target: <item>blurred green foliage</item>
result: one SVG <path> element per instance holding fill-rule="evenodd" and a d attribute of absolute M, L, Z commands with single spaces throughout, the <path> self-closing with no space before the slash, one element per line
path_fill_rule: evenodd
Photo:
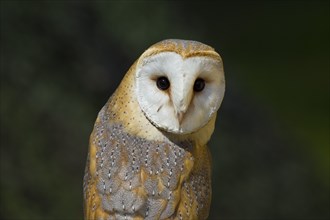
<path fill-rule="evenodd" d="M 1 1 L 1 77 L 0 98 L 1 152 L 0 219 L 82 219 L 82 180 L 87 153 L 88 139 L 97 113 L 112 93 L 129 67 L 140 54 L 153 43 L 169 38 L 193 39 L 212 45 L 223 56 L 227 84 L 226 97 L 220 110 L 215 133 L 210 143 L 213 160 L 213 200 L 209 219 L 329 219 L 329 101 L 329 1 L 232 2 L 218 3 L 214 2 L 130 1 L 121 2 L 113 1 L 80 2 L 72 1 Z"/>

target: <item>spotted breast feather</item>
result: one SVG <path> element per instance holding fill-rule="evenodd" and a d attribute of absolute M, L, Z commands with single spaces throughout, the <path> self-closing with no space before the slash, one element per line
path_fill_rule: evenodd
<path fill-rule="evenodd" d="M 105 106 L 99 114 L 90 138 L 90 146 L 84 180 L 85 219 L 204 219 L 208 215 L 209 209 L 211 189 L 210 184 L 210 156 L 206 146 L 197 146 L 194 142 L 187 141 L 175 143 L 168 139 L 161 142 L 148 140 L 128 134 L 120 123 L 114 123 L 112 119 L 115 115 Z"/>

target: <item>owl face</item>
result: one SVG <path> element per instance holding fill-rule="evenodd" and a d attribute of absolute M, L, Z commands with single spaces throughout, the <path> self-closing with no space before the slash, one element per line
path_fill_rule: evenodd
<path fill-rule="evenodd" d="M 161 50 L 153 48 L 148 50 L 142 55 L 138 61 L 136 71 L 136 92 L 138 101 L 141 109 L 150 122 L 160 129 L 170 133 L 181 134 L 193 133 L 206 125 L 219 108 L 223 98 L 225 89 L 225 82 L 222 62 L 220 56 L 212 50 L 209 57 L 206 53 L 184 53 L 184 50 L 177 50 L 175 46 L 174 49 Z M 191 42 L 180 42 L 186 44 Z"/>

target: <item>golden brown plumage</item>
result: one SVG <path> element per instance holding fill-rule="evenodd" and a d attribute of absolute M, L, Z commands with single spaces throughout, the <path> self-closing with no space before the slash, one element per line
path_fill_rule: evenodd
<path fill-rule="evenodd" d="M 206 144 L 213 132 L 216 115 L 216 111 L 220 105 L 222 98 L 214 100 L 216 106 L 215 113 L 211 112 L 206 122 L 200 115 L 202 126 L 190 131 L 191 124 L 187 122 L 186 125 L 179 123 L 185 129 L 176 129 L 177 121 L 165 128 L 148 116 L 149 112 L 145 112 L 137 98 L 137 69 L 144 65 L 149 65 L 144 59 L 165 52 L 173 52 L 186 59 L 190 57 L 201 57 L 205 56 L 213 60 L 221 67 L 218 71 L 220 76 L 220 83 L 224 86 L 224 81 L 221 57 L 210 47 L 197 42 L 176 40 L 167 40 L 152 46 L 131 67 L 115 92 L 110 98 L 98 115 L 90 139 L 89 150 L 84 179 L 84 211 L 85 219 L 207 219 L 211 200 L 211 157 Z M 174 102 L 168 110 L 164 107 L 157 108 L 157 112 L 162 108 L 166 111 L 176 112 Z M 193 96 L 199 96 L 195 93 L 189 101 L 190 105 L 197 106 Z M 189 113 L 191 117 L 195 117 L 193 113 Z M 215 95 L 223 96 L 224 93 Z M 188 117 L 183 120 L 190 120 Z"/>

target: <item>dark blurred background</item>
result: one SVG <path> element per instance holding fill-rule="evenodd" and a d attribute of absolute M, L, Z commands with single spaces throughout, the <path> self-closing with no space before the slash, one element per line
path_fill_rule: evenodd
<path fill-rule="evenodd" d="M 82 219 L 82 182 L 90 132 L 97 114 L 118 85 L 126 71 L 144 50 L 154 43 L 167 38 L 193 39 L 211 45 L 223 56 L 227 85 L 225 98 L 219 113 L 215 132 L 209 144 L 213 159 L 213 200 L 209 219 L 237 220 L 290 219 L 329 219 L 329 64 L 329 1 L 239 1 L 220 3 L 213 2 L 129 1 L 125 2 L 109 1 L 84 2 L 72 1 L 1 1 L 1 158 L 0 219 Z"/>

